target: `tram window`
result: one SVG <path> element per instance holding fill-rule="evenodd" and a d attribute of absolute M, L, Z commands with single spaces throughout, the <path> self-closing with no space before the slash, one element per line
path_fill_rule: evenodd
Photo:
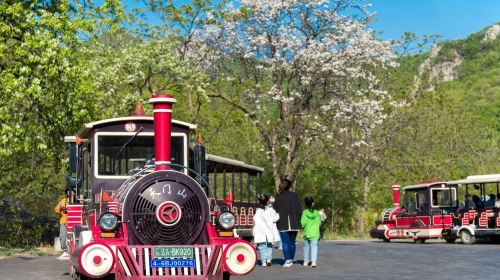
<path fill-rule="evenodd" d="M 408 210 L 406 210 L 408 214 L 416 214 L 417 210 L 416 197 L 416 192 L 407 191 L 405 194 L 405 202 L 407 209 Z"/>
<path fill-rule="evenodd" d="M 426 189 L 422 189 L 417 192 L 417 200 L 418 208 L 419 212 L 423 212 L 427 211 L 429 206 L 428 197 L 428 190 Z"/>
<path fill-rule="evenodd" d="M 184 172 L 182 165 L 183 166 L 188 164 L 184 162 L 184 153 L 185 155 L 184 146 L 184 137 L 179 137 L 173 136 L 171 139 L 171 160 L 173 164 L 181 165 L 179 166 L 172 166 L 172 169 L 182 172 Z"/>
<path fill-rule="evenodd" d="M 80 149 L 80 161 L 78 164 L 78 180 L 81 181 L 77 189 L 77 193 L 79 199 L 81 195 L 87 196 L 91 188 L 91 180 L 88 178 L 91 178 L 90 157 L 87 147 Z"/>
<path fill-rule="evenodd" d="M 448 207 L 456 205 L 456 196 L 455 189 L 451 189 L 451 196 L 450 193 L 450 189 L 433 189 L 431 190 L 432 198 L 432 206 L 435 207 Z"/>
<path fill-rule="evenodd" d="M 131 139 L 131 135 L 106 135 L 105 134 L 97 136 L 97 175 L 118 176 L 125 176 L 130 170 L 143 165 L 150 161 L 154 161 L 155 157 L 154 139 L 154 135 L 146 136 L 137 136 L 125 146 L 121 152 L 120 151 L 125 143 Z M 172 136 L 171 141 L 172 145 L 171 154 L 172 163 L 178 165 L 171 168 L 183 172 L 184 170 L 181 166 L 185 166 L 184 158 L 185 148 L 184 137 L 180 136 Z"/>

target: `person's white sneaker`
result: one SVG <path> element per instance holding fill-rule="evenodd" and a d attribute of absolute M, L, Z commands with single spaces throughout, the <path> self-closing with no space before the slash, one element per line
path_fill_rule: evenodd
<path fill-rule="evenodd" d="M 267 267 L 267 265 L 265 261 L 263 262 L 262 263 L 262 267 Z"/>
<path fill-rule="evenodd" d="M 311 266 L 314 267 L 316 267 L 317 266 L 315 262 L 313 262 Z"/>
<path fill-rule="evenodd" d="M 59 260 L 69 260 L 69 254 L 66 252 L 62 252 L 64 253 L 57 258 Z"/>
<path fill-rule="evenodd" d="M 303 266 L 307 267 L 309 263 L 309 261 L 305 260 L 304 259 Z"/>
<path fill-rule="evenodd" d="M 289 268 L 293 266 L 293 262 L 286 262 L 282 265 L 284 266 L 282 267 Z"/>

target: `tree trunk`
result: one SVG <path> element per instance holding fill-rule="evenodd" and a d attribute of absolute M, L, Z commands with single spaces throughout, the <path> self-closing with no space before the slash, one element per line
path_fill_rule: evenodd
<path fill-rule="evenodd" d="M 357 227 L 358 233 L 364 233 L 365 231 L 365 221 L 364 212 L 367 210 L 368 206 L 368 197 L 370 185 L 370 179 L 368 173 L 369 172 L 362 172 L 364 173 L 363 178 L 363 199 L 361 204 L 358 208 L 358 214 L 359 214 L 357 223 Z"/>
<path fill-rule="evenodd" d="M 270 146 L 271 152 L 271 159 L 273 172 L 273 176 L 275 185 L 275 188 L 276 192 L 279 192 L 279 186 L 281 182 L 281 178 L 279 173 L 280 171 L 280 163 L 279 159 L 277 155 L 277 146 L 276 148 L 277 142 L 277 136 L 274 132 L 271 136 L 271 137 L 265 139 L 270 139 L 269 148 Z"/>
<path fill-rule="evenodd" d="M 190 90 L 189 90 L 185 93 L 187 93 L 188 109 L 188 111 L 190 118 L 191 123 L 194 123 L 195 119 L 194 111 L 193 107 L 192 94 Z"/>
<path fill-rule="evenodd" d="M 293 166 L 298 148 L 298 136 L 294 135 L 296 134 L 292 132 L 290 133 L 289 133 L 287 144 L 288 148 L 287 155 L 285 161 L 285 172 L 284 176 L 288 179 L 293 180 L 294 174 Z"/>
<path fill-rule="evenodd" d="M 337 231 L 337 217 L 336 212 L 334 206 L 334 202 L 332 199 L 331 208 L 331 216 L 330 223 L 331 221 L 330 230 L 332 233 Z"/>

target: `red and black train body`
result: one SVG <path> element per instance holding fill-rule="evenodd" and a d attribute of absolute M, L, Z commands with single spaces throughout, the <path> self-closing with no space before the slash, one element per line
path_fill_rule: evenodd
<path fill-rule="evenodd" d="M 68 228 L 71 260 L 70 267 L 71 275 L 76 277 L 99 278 L 113 275 L 117 279 L 161 279 L 170 278 L 193 279 L 218 279 L 227 278 L 231 275 L 244 275 L 253 270 L 256 262 L 256 254 L 252 245 L 242 239 L 252 226 L 252 216 L 247 214 L 254 211 L 254 200 L 251 194 L 260 190 L 260 176 L 263 169 L 237 161 L 206 154 L 201 143 L 192 149 L 188 142 L 195 125 L 172 120 L 172 108 L 176 101 L 171 95 L 155 95 L 149 101 L 153 106 L 154 117 L 146 116 L 139 111 L 133 116 L 103 120 L 87 124 L 76 136 L 66 137 L 66 142 L 70 143 L 70 158 L 68 182 L 69 187 L 75 190 L 77 199 L 68 208 Z M 227 170 L 240 175 L 240 200 L 229 199 L 223 202 L 221 198 L 226 190 L 226 174 Z M 217 192 L 213 185 L 208 183 L 211 167 L 219 167 L 224 176 L 212 174 L 213 181 L 223 177 L 224 189 Z M 243 196 L 243 176 L 246 180 L 247 200 Z M 234 191 L 234 183 L 229 192 Z"/>

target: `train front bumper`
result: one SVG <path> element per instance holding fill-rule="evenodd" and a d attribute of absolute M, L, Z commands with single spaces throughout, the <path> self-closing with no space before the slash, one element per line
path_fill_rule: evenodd
<path fill-rule="evenodd" d="M 256 262 L 256 253 L 253 247 L 249 243 L 242 241 L 226 245 L 189 245 L 193 250 L 193 255 L 188 266 L 182 267 L 156 267 L 154 265 L 167 259 L 159 259 L 154 257 L 154 248 L 159 246 L 137 246 L 133 245 L 121 246 L 116 246 L 116 264 L 114 272 L 116 280 L 123 279 L 146 279 L 150 280 L 169 279 L 221 279 L 224 272 L 236 275 L 243 275 L 249 273 L 254 269 Z M 189 259 L 183 258 L 179 258 L 174 260 L 184 262 Z"/>

